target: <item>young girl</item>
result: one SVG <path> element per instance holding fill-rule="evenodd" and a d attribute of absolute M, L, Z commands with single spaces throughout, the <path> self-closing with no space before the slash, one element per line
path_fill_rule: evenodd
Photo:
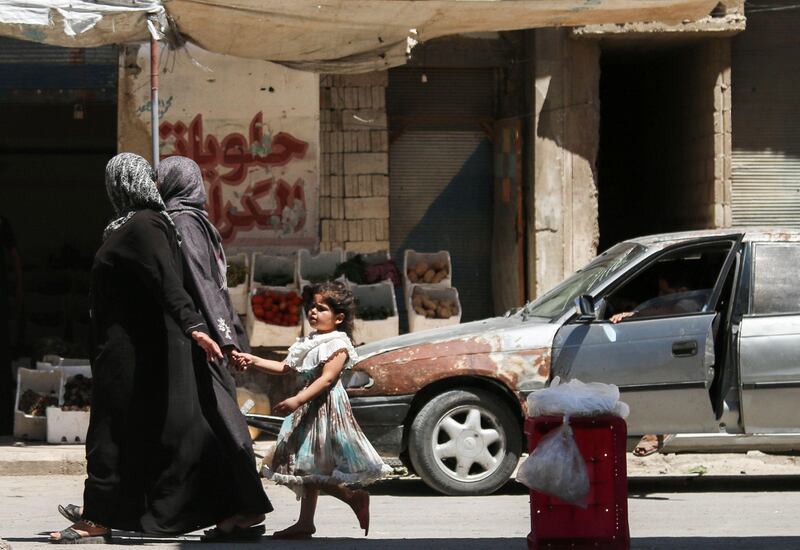
<path fill-rule="evenodd" d="M 353 510 L 367 536 L 369 527 L 369 495 L 364 489 L 350 489 L 348 485 L 367 485 L 392 471 L 382 461 L 355 421 L 346 392 L 340 380 L 342 370 L 350 367 L 358 360 L 352 344 L 355 305 L 353 295 L 343 284 L 329 282 L 314 286 L 313 301 L 308 310 L 309 322 L 314 331 L 291 346 L 285 362 L 267 360 L 245 353 L 234 353 L 240 369 L 252 367 L 270 374 L 284 374 L 295 370 L 305 383 L 303 389 L 295 395 L 277 404 L 273 409 L 274 415 L 287 415 L 278 437 L 272 468 L 264 467 L 266 477 L 278 483 L 291 487 L 302 500 L 300 517 L 294 525 L 273 534 L 274 538 L 310 538 L 315 532 L 314 517 L 318 495 L 321 490 L 347 503 Z"/>

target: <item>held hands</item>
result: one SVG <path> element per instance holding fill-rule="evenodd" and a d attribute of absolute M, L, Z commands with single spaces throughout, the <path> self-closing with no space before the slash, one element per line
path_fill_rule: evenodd
<path fill-rule="evenodd" d="M 273 407 L 272 413 L 279 416 L 283 416 L 291 414 L 303 404 L 297 395 L 289 398 L 282 401 Z"/>
<path fill-rule="evenodd" d="M 198 331 L 193 331 L 191 334 L 192 339 L 204 350 L 208 361 L 212 361 L 222 359 L 223 355 L 220 348 L 217 344 L 208 334 Z"/>
<path fill-rule="evenodd" d="M 246 371 L 249 367 L 254 365 L 257 357 L 251 354 L 246 353 L 233 350 L 231 353 L 231 360 L 230 364 L 238 371 Z"/>

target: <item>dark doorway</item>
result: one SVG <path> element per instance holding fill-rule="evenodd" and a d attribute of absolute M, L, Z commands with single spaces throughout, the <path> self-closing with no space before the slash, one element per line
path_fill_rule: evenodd
<path fill-rule="evenodd" d="M 600 98 L 601 102 L 600 142 L 598 164 L 600 252 L 622 240 L 641 235 L 708 227 L 711 222 L 714 175 L 714 86 L 716 74 L 706 61 L 707 48 L 704 43 L 643 43 L 631 41 L 623 44 L 604 45 L 601 58 Z"/>
<path fill-rule="evenodd" d="M 92 258 L 101 241 L 102 231 L 111 216 L 104 185 L 104 167 L 109 158 L 116 153 L 118 52 L 115 46 L 91 49 L 65 48 L 0 38 L 0 106 L 2 110 L 0 138 L 0 212 L 13 228 L 23 265 L 23 302 L 19 305 L 12 294 L 11 298 L 15 311 L 22 304 L 22 315 L 15 318 L 10 327 L 16 355 L 36 356 L 46 351 L 74 357 L 88 357 L 88 276 Z"/>

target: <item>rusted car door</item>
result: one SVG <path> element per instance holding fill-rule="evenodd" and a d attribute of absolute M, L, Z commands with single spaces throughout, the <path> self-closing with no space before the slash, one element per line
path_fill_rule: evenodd
<path fill-rule="evenodd" d="M 800 265 L 800 242 L 759 242 L 751 245 L 749 252 L 749 306 L 738 327 L 739 343 L 739 362 L 742 402 L 742 420 L 747 433 L 800 432 L 800 418 L 796 410 L 800 394 L 800 286 L 797 276 Z"/>
<path fill-rule="evenodd" d="M 604 319 L 588 322 L 572 319 L 561 328 L 554 339 L 553 373 L 567 379 L 613 383 L 620 387 L 622 399 L 632 407 L 627 427 L 631 434 L 697 432 L 711 432 L 720 430 L 709 394 L 715 373 L 715 335 L 726 329 L 714 308 L 740 245 L 740 234 L 716 239 L 704 239 L 684 244 L 671 252 L 691 251 L 693 247 L 725 246 L 726 259 L 717 270 L 716 279 L 705 309 L 685 314 L 647 318 L 629 318 L 617 324 Z"/>

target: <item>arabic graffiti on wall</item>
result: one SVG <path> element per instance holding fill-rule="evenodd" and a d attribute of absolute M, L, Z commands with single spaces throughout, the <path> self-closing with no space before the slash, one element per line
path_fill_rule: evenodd
<path fill-rule="evenodd" d="M 300 235 L 307 222 L 305 179 L 300 175 L 289 176 L 292 163 L 305 160 L 310 144 L 282 130 L 273 136 L 264 132 L 263 112 L 257 112 L 250 121 L 246 136 L 239 132 L 231 132 L 221 138 L 204 130 L 203 114 L 198 114 L 187 123 L 181 120 L 161 123 L 159 129 L 162 157 L 177 155 L 192 158 L 202 169 L 209 199 L 207 207 L 210 219 L 219 230 L 225 243 L 233 242 L 238 234 L 253 231 L 268 231 L 277 236 Z M 277 167 L 284 167 L 280 174 L 274 172 Z"/>

